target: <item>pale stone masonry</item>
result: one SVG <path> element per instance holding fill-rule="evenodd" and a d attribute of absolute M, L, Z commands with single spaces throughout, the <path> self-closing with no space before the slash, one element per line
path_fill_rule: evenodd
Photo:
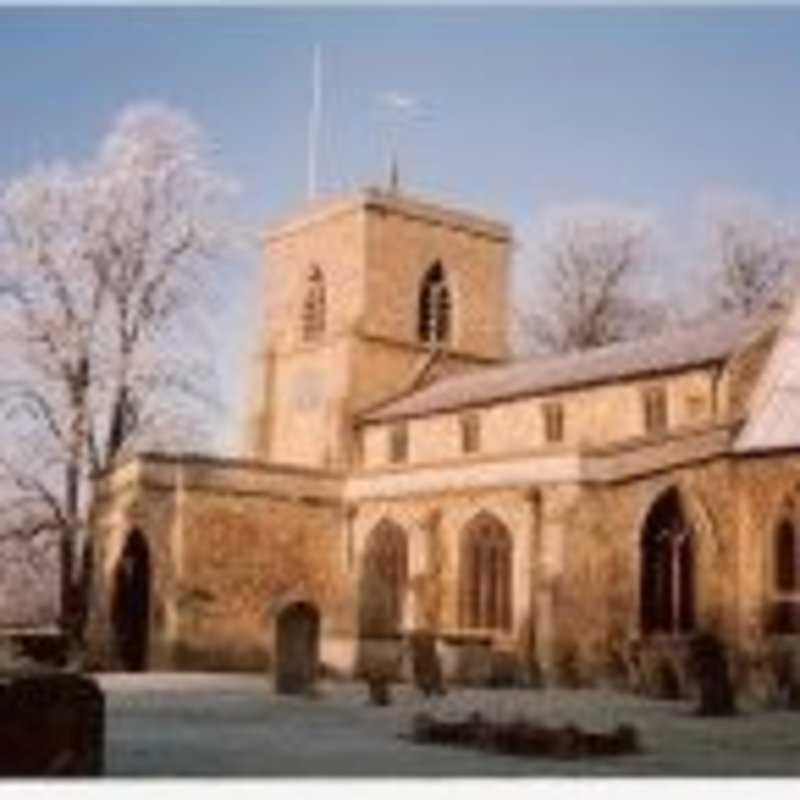
<path fill-rule="evenodd" d="M 134 638 L 146 667 L 266 669 L 278 658 L 312 658 L 299 643 L 288 657 L 276 651 L 275 641 L 293 642 L 287 609 L 303 607 L 317 636 L 322 668 L 345 675 L 377 670 L 402 675 L 404 643 L 411 630 L 434 632 L 449 680 L 588 684 L 606 682 L 655 691 L 668 673 L 686 690 L 685 647 L 693 632 L 712 629 L 729 646 L 736 680 L 752 692 L 776 693 L 800 633 L 800 418 L 788 399 L 800 366 L 792 305 L 755 320 L 721 318 L 655 338 L 558 358 L 512 362 L 507 345 L 511 231 L 502 223 L 373 188 L 318 204 L 273 229 L 267 237 L 263 346 L 254 375 L 244 460 L 146 453 L 98 479 L 93 514 L 95 598 L 89 631 L 93 658 L 101 666 L 121 666 Z M 146 554 L 123 558 L 134 530 L 146 543 Z"/>

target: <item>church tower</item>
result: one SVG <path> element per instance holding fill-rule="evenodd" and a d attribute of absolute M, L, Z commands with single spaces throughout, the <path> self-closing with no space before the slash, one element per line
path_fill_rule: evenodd
<path fill-rule="evenodd" d="M 250 456 L 269 462 L 346 470 L 353 458 L 352 422 L 358 412 L 410 389 L 434 362 L 446 361 L 451 367 L 467 370 L 507 359 L 508 259 L 511 237 L 508 227 L 492 220 L 413 199 L 394 191 L 368 190 L 318 203 L 274 228 L 267 236 L 266 255 L 267 283 L 266 316 L 247 445 Z"/>

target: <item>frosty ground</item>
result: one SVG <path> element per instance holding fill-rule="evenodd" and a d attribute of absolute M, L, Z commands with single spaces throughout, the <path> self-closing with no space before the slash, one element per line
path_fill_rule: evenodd
<path fill-rule="evenodd" d="M 107 774 L 114 776 L 271 776 L 290 777 L 337 776 L 502 777 L 571 776 L 800 776 L 800 713 L 746 709 L 738 717 L 710 720 L 693 717 L 690 703 L 658 701 L 602 690 L 515 690 L 452 688 L 446 697 L 426 700 L 410 686 L 394 686 L 391 707 L 369 706 L 363 683 L 322 683 L 316 698 L 275 695 L 266 676 L 152 673 L 98 676 L 107 696 Z M 565 761 L 504 756 L 451 747 L 414 744 L 407 739 L 414 714 L 424 710 L 447 719 L 461 719 L 475 709 L 495 720 L 510 720 L 521 715 L 551 725 L 573 722 L 589 730 L 608 730 L 622 723 L 632 723 L 639 729 L 644 750 L 641 755 Z"/>

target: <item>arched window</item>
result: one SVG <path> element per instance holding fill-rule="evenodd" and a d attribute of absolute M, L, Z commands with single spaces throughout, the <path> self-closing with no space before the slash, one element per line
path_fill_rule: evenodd
<path fill-rule="evenodd" d="M 641 538 L 641 627 L 643 633 L 684 633 L 693 631 L 695 624 L 693 533 L 685 518 L 677 490 L 669 489 L 653 506 L 647 516 Z"/>
<path fill-rule="evenodd" d="M 302 314 L 302 321 L 303 341 L 312 342 L 318 340 L 324 334 L 325 328 L 326 302 L 324 279 L 321 269 L 317 265 L 313 265 L 308 276 Z"/>
<path fill-rule="evenodd" d="M 780 524 L 776 532 L 774 542 L 774 582 L 775 600 L 773 610 L 772 631 L 776 633 L 791 633 L 800 632 L 800 541 L 794 524 L 785 518 Z"/>
<path fill-rule="evenodd" d="M 364 555 L 360 588 L 360 631 L 362 636 L 374 637 L 395 635 L 400 632 L 403 620 L 403 610 L 408 578 L 408 562 L 407 539 L 405 532 L 400 526 L 389 520 L 382 520 L 369 534 Z"/>
<path fill-rule="evenodd" d="M 786 519 L 779 526 L 775 541 L 775 584 L 778 592 L 795 592 L 800 591 L 800 575 L 798 575 L 797 552 L 797 536 L 793 524 Z"/>
<path fill-rule="evenodd" d="M 512 543 L 510 534 L 501 521 L 486 512 L 482 512 L 472 520 L 464 531 L 460 582 L 461 586 L 461 603 L 460 614 L 462 628 L 510 630 L 512 621 Z"/>
<path fill-rule="evenodd" d="M 441 263 L 437 261 L 425 272 L 419 296 L 418 335 L 420 341 L 429 344 L 440 344 L 450 340 L 451 315 L 451 299 L 444 272 Z"/>

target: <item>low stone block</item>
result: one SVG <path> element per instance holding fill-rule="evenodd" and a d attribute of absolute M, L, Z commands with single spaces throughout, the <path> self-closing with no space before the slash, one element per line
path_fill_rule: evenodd
<path fill-rule="evenodd" d="M 85 676 L 69 673 L 42 673 L 0 678 L 0 776 L 86 776 L 103 774 L 105 714 L 104 696 L 95 681 Z"/>
<path fill-rule="evenodd" d="M 621 725 L 609 733 L 587 732 L 572 724 L 551 728 L 522 719 L 507 723 L 495 723 L 485 719 L 476 711 L 462 721 L 441 721 L 429 714 L 421 713 L 415 716 L 412 723 L 412 739 L 419 743 L 475 747 L 487 751 L 511 755 L 567 759 L 624 755 L 640 752 L 641 748 L 638 733 L 632 725 Z"/>

